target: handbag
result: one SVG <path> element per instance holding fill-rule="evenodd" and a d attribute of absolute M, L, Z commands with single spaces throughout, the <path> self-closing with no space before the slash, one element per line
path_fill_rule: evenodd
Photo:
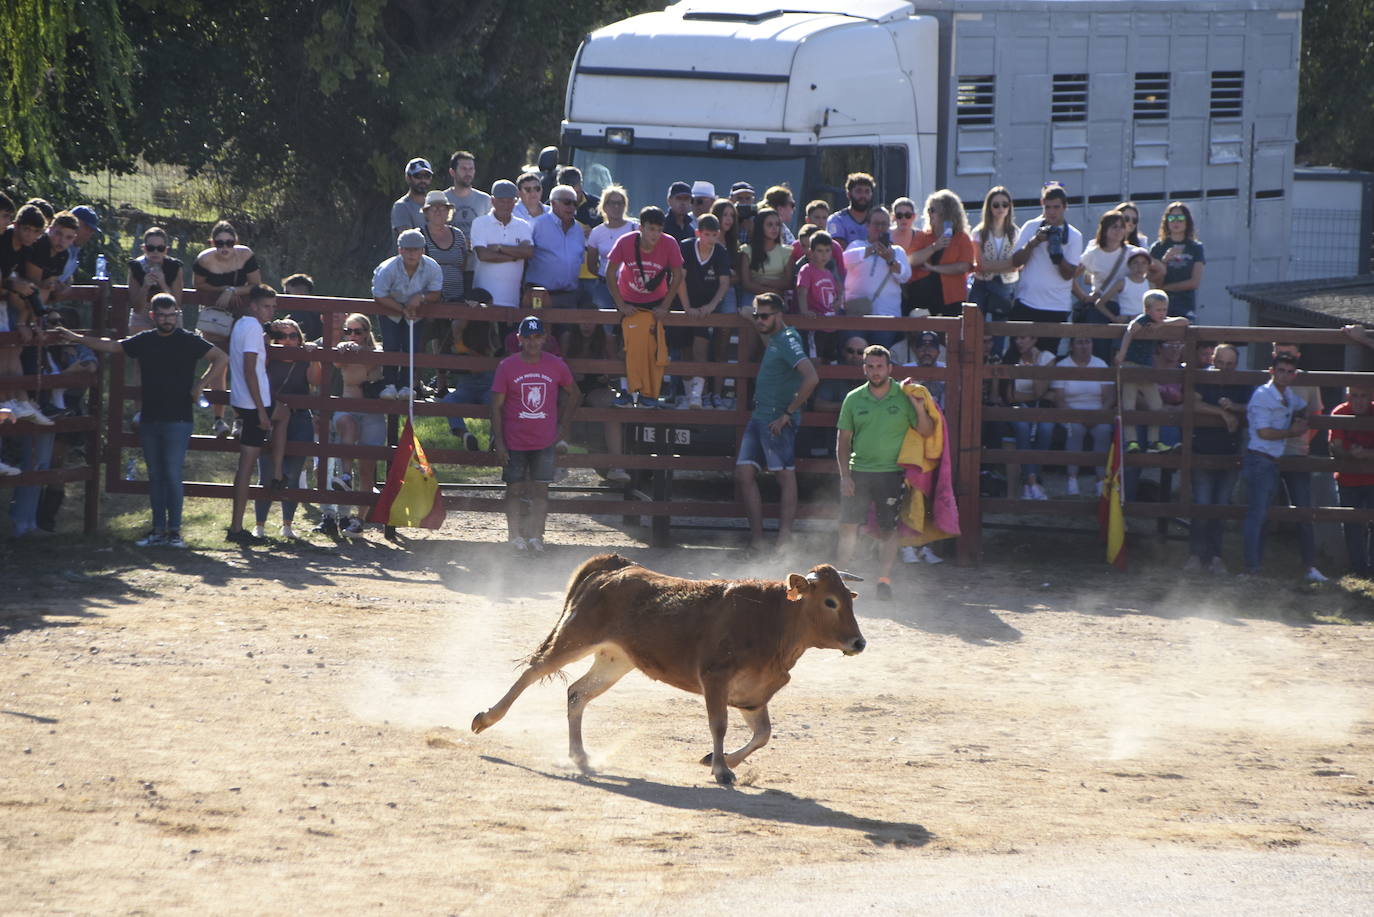
<path fill-rule="evenodd" d="M 867 316 L 872 314 L 874 302 L 892 277 L 891 269 L 885 269 L 884 277 L 877 288 L 873 292 L 872 296 L 861 296 L 845 298 L 845 315 Z"/>
<path fill-rule="evenodd" d="M 1100 323 L 1100 320 L 1092 314 L 1097 311 L 1094 305 L 1079 298 L 1075 294 L 1072 310 L 1071 322 L 1076 324 L 1093 323 Z M 1109 290 L 1117 278 L 1118 272 L 1124 263 L 1129 246 L 1123 243 L 1117 259 L 1101 284 L 1100 289 Z M 1120 310 L 1118 305 L 1114 311 L 1118 314 Z"/>

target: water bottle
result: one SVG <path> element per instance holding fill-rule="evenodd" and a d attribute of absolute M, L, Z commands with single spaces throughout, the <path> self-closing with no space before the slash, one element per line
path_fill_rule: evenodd
<path fill-rule="evenodd" d="M 108 262 L 106 257 L 103 253 L 96 256 L 94 280 L 98 281 L 106 281 L 109 279 L 108 270 Z"/>

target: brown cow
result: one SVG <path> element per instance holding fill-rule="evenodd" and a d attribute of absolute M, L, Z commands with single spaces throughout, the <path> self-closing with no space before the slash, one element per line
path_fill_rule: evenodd
<path fill-rule="evenodd" d="M 735 780 L 731 769 L 768 742 L 771 731 L 767 703 L 790 679 L 789 671 L 808 648 L 839 649 L 846 655 L 861 653 L 866 644 L 853 615 L 853 597 L 843 581 L 860 578 L 818 564 L 806 576 L 791 574 L 786 583 L 771 581 L 689 580 L 655 573 L 619 555 L 607 554 L 590 558 L 571 576 L 561 619 L 529 660 L 525 670 L 497 705 L 473 718 L 472 729 L 478 733 L 498 722 L 527 686 L 592 653 L 597 657 L 587 673 L 567 688 L 570 756 L 584 772 L 590 771 L 581 736 L 581 718 L 587 704 L 636 667 L 648 677 L 704 696 L 714 750 L 703 759 L 719 783 L 729 785 Z M 728 706 L 739 708 L 753 735 L 743 747 L 727 755 L 723 751 Z"/>

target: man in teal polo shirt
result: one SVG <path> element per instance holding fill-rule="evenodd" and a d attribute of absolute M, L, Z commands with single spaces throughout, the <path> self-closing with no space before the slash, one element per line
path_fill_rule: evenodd
<path fill-rule="evenodd" d="M 908 429 L 915 428 L 922 436 L 930 436 L 936 424 L 919 399 L 904 393 L 900 385 L 891 382 L 891 353 L 882 345 L 871 345 L 864 350 L 863 369 L 868 382 L 848 393 L 843 401 L 837 425 L 837 458 L 841 483 L 841 501 L 838 564 L 844 569 L 852 562 L 860 525 L 866 521 L 870 505 L 874 507 L 882 539 L 880 547 L 880 573 L 876 593 L 880 600 L 892 599 L 891 576 L 898 552 L 897 527 L 903 491 L 903 473 L 896 462 Z"/>
<path fill-rule="evenodd" d="M 752 316 L 755 328 L 766 345 L 755 386 L 755 407 L 744 433 L 736 466 L 736 478 L 750 522 L 750 550 L 762 547 L 762 503 L 756 475 L 765 470 L 777 475 L 780 491 L 778 547 L 785 546 L 790 539 L 797 505 L 797 487 L 795 469 L 795 440 L 803 407 L 820 381 L 797 330 L 785 324 L 783 298 L 776 293 L 763 293 L 754 298 Z"/>

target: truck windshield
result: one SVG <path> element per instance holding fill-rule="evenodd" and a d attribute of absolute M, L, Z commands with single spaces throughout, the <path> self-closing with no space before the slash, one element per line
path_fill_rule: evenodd
<path fill-rule="evenodd" d="M 619 184 L 627 190 L 631 206 L 629 216 L 635 216 L 644 205 L 665 207 L 669 185 L 680 180 L 691 184 L 699 180 L 710 181 L 714 186 L 718 197 L 728 197 L 733 183 L 743 180 L 753 185 L 760 203 L 766 189 L 774 184 L 787 184 L 800 199 L 805 179 L 805 158 L 757 158 L 729 157 L 704 152 L 697 154 L 678 151 L 660 153 L 627 149 L 574 149 L 572 162 L 582 170 L 584 191 L 597 197 L 608 184 Z"/>

